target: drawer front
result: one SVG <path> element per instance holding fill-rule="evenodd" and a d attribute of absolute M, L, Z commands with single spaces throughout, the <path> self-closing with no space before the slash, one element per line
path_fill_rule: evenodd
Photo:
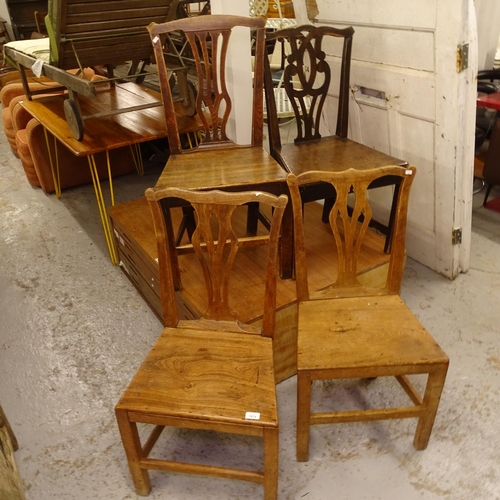
<path fill-rule="evenodd" d="M 126 232 L 119 225 L 114 225 L 113 230 L 117 248 L 126 255 L 127 255 L 130 260 L 136 262 L 136 266 L 146 281 L 148 281 L 151 285 L 155 285 L 158 281 L 158 266 L 157 262 L 150 262 L 151 259 L 139 248 L 137 248 L 137 244 L 128 237 Z"/>
<path fill-rule="evenodd" d="M 122 269 L 127 276 L 156 315 L 162 322 L 162 313 L 161 296 L 157 264 L 153 267 L 144 261 L 136 250 L 134 242 L 130 240 L 118 225 L 114 225 L 113 230 L 120 260 Z M 176 293 L 176 298 L 179 320 L 192 320 L 200 317 L 199 313 L 189 304 L 185 301 L 180 293 Z"/>
<path fill-rule="evenodd" d="M 161 300 L 159 294 L 158 286 L 151 286 L 144 278 L 136 266 L 132 255 L 132 260 L 125 252 L 119 251 L 120 265 L 125 274 L 130 280 L 153 311 L 161 321 L 162 315 L 162 309 Z"/>

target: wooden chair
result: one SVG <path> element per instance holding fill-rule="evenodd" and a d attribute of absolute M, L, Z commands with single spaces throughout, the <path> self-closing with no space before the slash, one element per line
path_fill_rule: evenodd
<path fill-rule="evenodd" d="M 167 126 L 170 156 L 156 186 L 161 187 L 173 186 L 190 189 L 205 189 L 214 188 L 228 190 L 259 189 L 278 194 L 286 192 L 286 171 L 263 149 L 263 102 L 264 32 L 265 19 L 220 15 L 210 15 L 177 20 L 161 24 L 153 23 L 148 27 L 154 48 Z M 183 33 L 187 41 L 197 76 L 198 93 L 196 103 L 197 113 L 203 123 L 202 138 L 197 148 L 188 151 L 183 150 L 178 131 L 178 125 L 173 108 L 173 101 L 165 59 L 170 60 L 168 55 L 177 51 L 174 41 L 178 33 Z M 255 56 L 253 86 L 251 93 L 251 136 L 248 144 L 237 144 L 228 131 L 230 123 L 234 121 L 231 111 L 239 101 L 228 82 L 231 72 L 227 67 L 228 49 L 233 43 L 233 29 L 237 27 L 247 28 L 248 36 L 253 38 L 252 52 Z M 247 227 L 249 234 L 256 234 L 258 222 L 268 223 L 258 208 L 258 203 L 249 206 L 249 214 Z M 281 266 L 287 269 L 282 276 L 291 277 L 291 253 L 281 253 Z M 194 231 L 193 217 L 187 210 L 178 241 L 185 226 L 190 234 Z M 290 240 L 288 244 L 281 245 L 283 249 L 291 249 L 291 230 L 285 229 L 292 224 L 284 222 L 283 237 Z M 249 43 L 248 66 L 250 71 L 251 60 Z M 246 57 L 239 48 L 238 57 Z"/>
<path fill-rule="evenodd" d="M 227 193 L 219 191 L 200 192 L 168 188 L 159 190 L 147 189 L 146 194 L 152 211 L 157 240 L 161 291 L 164 321 L 168 326 L 162 333 L 116 406 L 117 419 L 137 494 L 147 495 L 151 488 L 147 469 L 158 469 L 231 478 L 264 484 L 265 500 L 277 499 L 278 461 L 278 419 L 276 403 L 272 340 L 275 325 L 277 254 L 281 221 L 288 197 L 258 192 Z M 165 426 L 206 430 L 263 437 L 264 446 L 264 471 L 256 471 L 171 461 L 148 456 Z M 180 312 L 176 304 L 176 291 L 181 289 L 179 269 L 171 266 L 178 258 L 170 255 L 173 236 L 167 210 L 162 205 L 166 200 L 181 199 L 193 204 L 197 223 L 192 239 L 192 245 L 202 268 L 188 270 L 204 274 L 207 291 L 207 309 L 200 320 L 179 320 Z M 250 326 L 240 322 L 231 309 L 231 270 L 238 252 L 243 250 L 261 253 L 257 260 L 262 262 L 263 305 L 262 327 Z M 234 210 L 243 204 L 256 201 L 272 210 L 269 235 L 238 238 L 230 221 Z M 137 428 L 137 422 L 156 425 L 145 444 L 141 445 Z"/>
<path fill-rule="evenodd" d="M 341 29 L 323 26 L 302 25 L 296 28 L 290 28 L 267 34 L 266 40 L 285 43 L 289 50 L 286 56 L 285 69 L 282 83 L 294 112 L 297 134 L 294 143 L 282 144 L 275 98 L 274 94 L 271 70 L 268 59 L 265 60 L 265 79 L 270 149 L 272 155 L 287 171 L 299 175 L 310 170 L 341 171 L 351 168 L 363 170 L 386 165 L 402 164 L 402 161 L 348 139 L 349 91 L 351 52 L 354 31 L 352 27 Z M 340 73 L 338 89 L 338 107 L 335 135 L 323 137 L 320 132 L 322 114 L 327 97 L 337 91 L 332 82 L 333 69 L 329 63 L 324 47 L 336 39 L 342 39 Z M 315 186 L 310 186 L 304 198 L 304 202 L 326 199 L 323 214 L 323 221 L 328 222 L 328 213 L 333 203 L 331 188 L 326 183 Z M 370 187 L 381 187 L 381 180 Z"/>
<path fill-rule="evenodd" d="M 431 432 L 448 368 L 448 358 L 399 297 L 399 292 L 405 263 L 405 234 L 409 192 L 415 173 L 415 167 L 389 166 L 362 171 L 352 169 L 338 173 L 314 171 L 297 176 L 290 174 L 287 178 L 293 207 L 296 256 L 296 283 L 299 306 L 298 314 L 297 461 L 307 461 L 309 453 L 309 425 L 332 423 L 415 417 L 419 418 L 413 444 L 416 449 L 426 448 Z M 331 257 L 338 260 L 338 276 L 331 286 L 310 294 L 308 282 L 306 247 L 300 189 L 317 182 L 328 182 L 335 191 L 336 200 L 329 217 L 337 248 L 332 250 Z M 375 182 L 388 175 L 399 188 L 396 192 L 396 205 L 389 268 L 385 285 L 382 289 L 363 287 L 358 281 L 356 274 L 360 247 L 367 234 L 372 213 L 366 191 Z M 372 378 L 395 376 L 414 405 L 390 408 L 364 409 L 319 413 L 311 411 L 311 387 L 314 380 Z M 410 382 L 407 375 L 429 374 L 423 398 Z M 352 208 L 347 205 L 354 196 Z"/>

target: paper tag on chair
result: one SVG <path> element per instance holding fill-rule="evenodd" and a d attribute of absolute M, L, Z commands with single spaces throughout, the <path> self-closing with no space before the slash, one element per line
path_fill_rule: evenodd
<path fill-rule="evenodd" d="M 245 419 L 250 420 L 260 420 L 260 413 L 258 412 L 246 412 L 245 417 Z"/>
<path fill-rule="evenodd" d="M 40 77 L 41 76 L 44 63 L 45 62 L 41 59 L 37 59 L 31 68 L 36 77 Z"/>

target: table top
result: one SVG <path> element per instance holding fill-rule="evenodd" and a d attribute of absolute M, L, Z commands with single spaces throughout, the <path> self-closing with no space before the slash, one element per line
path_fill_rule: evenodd
<path fill-rule="evenodd" d="M 68 98 L 68 94 L 52 94 L 35 99 L 31 101 L 27 100 L 22 101 L 21 105 L 76 156 L 83 156 L 161 138 L 167 136 L 163 107 L 159 106 L 133 111 L 85 119 L 84 124 L 85 133 L 82 141 L 76 140 L 71 132 L 64 113 L 64 101 Z M 161 102 L 160 93 L 131 82 L 127 82 L 100 89 L 96 98 L 90 98 L 79 96 L 78 100 L 84 117 L 108 111 Z M 182 132 L 191 132 L 200 129 L 200 121 L 195 117 L 179 116 L 179 127 Z"/>
<path fill-rule="evenodd" d="M 500 110 L 500 92 L 484 95 L 477 98 L 477 106 L 491 109 Z"/>

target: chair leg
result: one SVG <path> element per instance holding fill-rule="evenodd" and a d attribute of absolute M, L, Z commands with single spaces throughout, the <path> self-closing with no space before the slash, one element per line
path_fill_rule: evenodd
<path fill-rule="evenodd" d="M 278 484 L 279 445 L 279 428 L 266 428 L 263 435 L 264 441 L 264 500 L 277 500 Z"/>
<path fill-rule="evenodd" d="M 446 377 L 448 364 L 442 364 L 437 370 L 429 374 L 424 396 L 423 403 L 426 408 L 426 414 L 419 418 L 413 442 L 415 449 L 422 450 L 426 448 L 430 437 L 435 419 Z"/>
<path fill-rule="evenodd" d="M 309 455 L 310 418 L 311 394 L 311 378 L 309 373 L 299 371 L 297 375 L 297 406 L 296 451 L 296 457 L 297 461 L 302 462 L 308 461 Z"/>
<path fill-rule="evenodd" d="M 248 204 L 248 208 L 247 223 L 246 231 L 248 235 L 256 235 L 257 233 L 259 218 L 259 203 L 253 202 Z"/>
<path fill-rule="evenodd" d="M 491 190 L 493 186 L 493 184 L 488 184 L 487 190 L 485 196 L 483 203 L 483 206 L 485 206 L 488 200 L 488 198 L 490 194 Z"/>
<path fill-rule="evenodd" d="M 328 223 L 329 221 L 329 216 L 334 204 L 335 199 L 331 198 L 326 198 L 324 201 L 323 209 L 322 214 L 322 222 L 324 223 Z"/>
<path fill-rule="evenodd" d="M 151 490 L 151 486 L 148 471 L 140 467 L 139 463 L 142 453 L 142 449 L 136 423 L 130 422 L 126 411 L 116 409 L 115 411 L 120 432 L 135 488 L 137 494 L 145 496 L 149 494 Z"/>
<path fill-rule="evenodd" d="M 9 422 L 3 410 L 1 404 L 0 407 L 0 427 L 5 426 L 6 429 L 9 435 L 13 448 L 14 451 L 17 451 L 19 447 L 17 439 Z"/>

